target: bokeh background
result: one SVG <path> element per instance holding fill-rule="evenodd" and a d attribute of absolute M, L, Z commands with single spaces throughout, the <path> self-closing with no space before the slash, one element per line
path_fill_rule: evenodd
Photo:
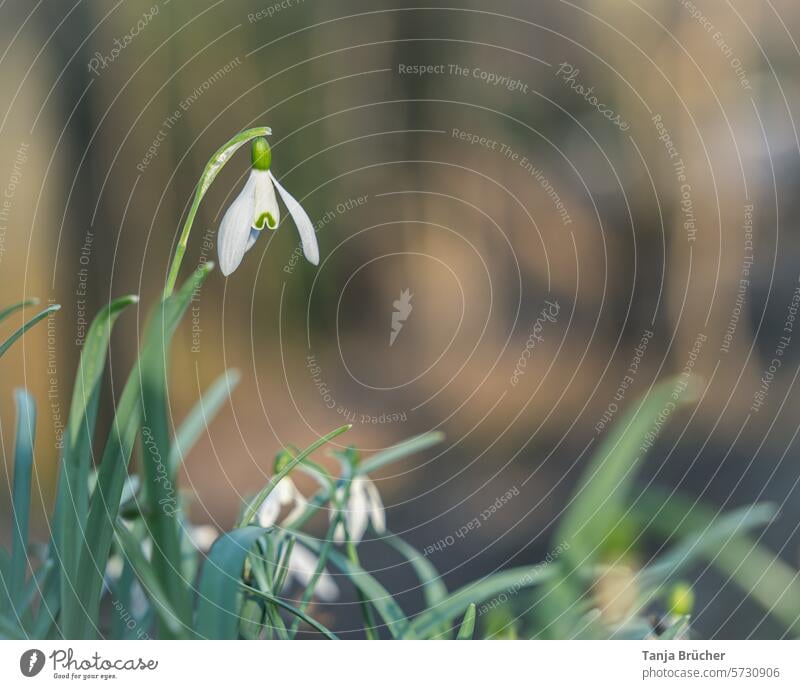
<path fill-rule="evenodd" d="M 455 542 L 430 556 L 453 587 L 501 567 L 536 561 L 549 553 L 548 537 L 589 457 L 614 420 L 657 380 L 690 367 L 706 381 L 699 404 L 676 417 L 658 438 L 641 477 L 722 509 L 759 500 L 777 500 L 783 511 L 762 537 L 792 567 L 800 560 L 797 430 L 800 332 L 791 332 L 800 279 L 798 234 L 800 11 L 792 0 L 704 2 L 623 0 L 454 2 L 175 0 L 9 0 L 0 5 L 0 271 L 4 304 L 34 295 L 63 309 L 2 360 L 0 418 L 7 480 L 13 442 L 12 386 L 27 386 L 39 403 L 36 486 L 42 535 L 84 323 L 113 296 L 138 292 L 142 308 L 123 317 L 113 338 L 106 400 L 116 397 L 136 352 L 143 319 L 163 286 L 170 254 L 202 168 L 215 149 L 241 128 L 272 126 L 273 170 L 316 222 L 322 258 L 318 269 L 296 259 L 297 235 L 290 221 L 259 242 L 230 279 L 215 272 L 195 300 L 173 350 L 172 408 L 177 421 L 225 368 L 239 368 L 243 381 L 186 462 L 182 487 L 194 497 L 194 519 L 228 529 L 244 497 L 262 486 L 280 446 L 306 444 L 346 421 L 355 425 L 345 440 L 369 452 L 431 429 L 445 431 L 446 443 L 378 476 L 391 527 L 422 550 L 448 537 Z M 783 633 L 734 586 L 700 567 L 693 578 L 701 602 L 696 625 L 706 636 L 771 637 Z M 224 170 L 201 205 L 184 268 L 215 257 L 218 221 L 247 176 L 248 156 L 242 152 Z M 390 587 L 402 588 L 406 576 L 367 543 L 364 558 Z M 452 536 L 510 490 L 514 498 L 464 538 Z M 412 308 L 392 343 L 392 315 L 405 289 Z M 8 526 L 6 490 L 0 506 Z"/>

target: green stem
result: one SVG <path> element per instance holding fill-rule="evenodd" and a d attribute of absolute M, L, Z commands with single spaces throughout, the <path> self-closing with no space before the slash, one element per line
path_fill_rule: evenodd
<path fill-rule="evenodd" d="M 172 293 L 176 284 L 182 261 L 188 245 L 188 240 L 194 220 L 202 198 L 199 192 L 199 185 L 185 222 L 183 228 L 172 262 L 164 292 L 164 298 L 169 297 Z"/>

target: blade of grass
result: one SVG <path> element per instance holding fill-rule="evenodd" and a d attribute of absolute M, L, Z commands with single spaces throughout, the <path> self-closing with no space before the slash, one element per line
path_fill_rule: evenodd
<path fill-rule="evenodd" d="M 31 306 L 38 305 L 39 301 L 37 298 L 27 299 L 0 310 L 0 323 L 15 312 L 21 309 Z"/>
<path fill-rule="evenodd" d="M 61 624 L 66 638 L 92 638 L 95 633 L 105 565 L 110 550 L 115 521 L 127 475 L 128 465 L 141 417 L 140 372 L 159 360 L 159 348 L 167 346 L 193 295 L 213 267 L 210 262 L 197 269 L 177 294 L 166 300 L 156 311 L 156 320 L 169 324 L 167 329 L 149 323 L 145 330 L 141 354 L 126 382 L 106 444 L 98 473 L 96 487 L 91 497 L 84 546 L 81 551 L 75 593 L 84 604 L 84 614 L 64 616 Z"/>
<path fill-rule="evenodd" d="M 320 623 L 300 610 L 289 604 L 277 597 L 266 592 L 244 585 L 244 589 L 253 595 L 261 597 L 270 602 L 286 610 L 299 619 L 305 622 L 331 640 L 338 640 L 338 637 Z"/>
<path fill-rule="evenodd" d="M 431 633 L 447 625 L 451 626 L 454 619 L 465 612 L 473 602 L 486 600 L 503 593 L 510 597 L 524 588 L 532 587 L 550 579 L 555 573 L 555 567 L 544 564 L 533 566 L 525 566 L 498 573 L 467 585 L 454 592 L 436 606 L 425 611 L 412 620 L 403 634 L 403 638 L 412 639 L 425 639 Z"/>
<path fill-rule="evenodd" d="M 798 572 L 770 550 L 744 534 L 736 534 L 723 543 L 704 548 L 702 555 L 710 564 L 734 581 L 771 616 L 778 620 L 795 636 L 800 636 L 800 581 Z M 715 520 L 715 511 L 683 496 L 660 489 L 650 488 L 640 498 L 637 507 L 641 512 L 643 520 L 651 521 L 653 530 L 666 538 L 672 538 L 675 534 L 688 536 L 705 528 Z"/>
<path fill-rule="evenodd" d="M 31 396 L 24 390 L 18 388 L 15 392 L 17 411 L 16 442 L 14 460 L 11 562 L 9 580 L 9 592 L 12 608 L 18 618 L 23 611 L 18 608 L 24 595 L 26 575 L 28 567 L 28 549 L 31 485 L 34 456 L 33 451 L 36 423 L 36 415 L 35 404 Z"/>
<path fill-rule="evenodd" d="M 420 552 L 401 538 L 389 532 L 385 532 L 381 540 L 391 547 L 404 557 L 415 571 L 422 585 L 426 604 L 429 608 L 435 606 L 447 597 L 448 591 L 439 573 L 430 561 Z"/>
<path fill-rule="evenodd" d="M 78 564 L 89 508 L 89 478 L 92 444 L 95 431 L 102 380 L 112 328 L 117 318 L 126 307 L 138 303 L 138 296 L 126 296 L 112 302 L 95 317 L 86 334 L 74 386 L 62 453 L 53 529 L 54 533 L 54 547 L 60 562 L 60 591 L 63 614 L 69 617 L 81 615 L 82 603 L 75 595 L 74 583 L 78 574 Z"/>
<path fill-rule="evenodd" d="M 647 589 L 660 587 L 678 575 L 705 553 L 711 553 L 720 548 L 736 534 L 768 524 L 774 519 L 777 513 L 777 506 L 770 504 L 761 504 L 740 508 L 716 517 L 707 523 L 704 528 L 684 537 L 680 543 L 669 550 L 640 572 L 638 576 L 642 588 Z"/>
<path fill-rule="evenodd" d="M 681 387 L 681 379 L 671 379 L 657 385 L 628 411 L 607 436 L 595 454 L 584 475 L 557 530 L 555 542 L 571 545 L 563 557 L 574 565 L 589 566 L 598 558 L 601 545 L 625 511 L 625 502 L 636 472 L 646 453 L 649 441 L 678 409 L 678 405 L 689 400 L 689 394 L 697 385 L 696 379 L 690 379 L 687 386 Z"/>
<path fill-rule="evenodd" d="M 470 603 L 464 616 L 461 626 L 457 635 L 457 640 L 469 640 L 473 639 L 476 619 L 476 607 L 474 603 Z"/>
<path fill-rule="evenodd" d="M 421 451 L 439 443 L 444 439 L 444 434 L 440 432 L 432 432 L 413 437 L 387 449 L 377 453 L 358 465 L 356 470 L 358 474 L 369 474 L 382 467 L 397 461 L 417 452 Z"/>
<path fill-rule="evenodd" d="M 56 304 L 52 304 L 24 324 L 0 345 L 0 358 L 4 355 L 12 345 L 32 327 L 52 313 L 60 309 L 60 305 Z"/>
<path fill-rule="evenodd" d="M 218 377 L 192 409 L 176 432 L 170 451 L 169 460 L 169 470 L 171 476 L 175 476 L 183 460 L 227 400 L 241 379 L 238 371 L 230 369 Z"/>
<path fill-rule="evenodd" d="M 196 633 L 200 638 L 211 639 L 237 639 L 239 626 L 239 610 L 242 599 L 242 578 L 246 559 L 259 538 L 269 533 L 272 529 L 255 526 L 245 526 L 223 534 L 213 545 L 203 566 L 199 587 L 195 626 Z"/>
<path fill-rule="evenodd" d="M 163 588 L 153 564 L 148 561 L 142 550 L 140 542 L 120 520 L 116 520 L 114 534 L 119 546 L 150 599 L 159 619 L 168 630 L 173 638 L 188 638 L 188 629 L 184 626 L 167 593 Z"/>
<path fill-rule="evenodd" d="M 347 576 L 356 588 L 375 609 L 394 638 L 402 638 L 408 626 L 408 619 L 400 606 L 382 585 L 371 575 L 359 566 L 353 563 L 344 555 L 331 548 L 328 553 L 329 561 Z M 324 545 L 316 539 L 301 533 L 295 533 L 297 540 L 311 548 L 314 552 L 319 553 Z"/>

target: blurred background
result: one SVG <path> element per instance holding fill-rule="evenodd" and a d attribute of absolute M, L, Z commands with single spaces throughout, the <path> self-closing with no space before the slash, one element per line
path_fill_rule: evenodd
<path fill-rule="evenodd" d="M 243 381 L 186 462 L 182 487 L 194 497 L 193 518 L 226 530 L 235 518 L 243 497 L 261 488 L 282 445 L 305 445 L 342 423 L 354 423 L 345 441 L 371 452 L 430 429 L 446 432 L 444 444 L 377 476 L 391 528 L 422 550 L 452 540 L 430 555 L 452 588 L 501 567 L 537 561 L 552 549 L 548 537 L 593 449 L 627 408 L 657 380 L 690 369 L 705 379 L 700 401 L 660 433 L 639 481 L 674 488 L 719 510 L 769 498 L 783 511 L 762 537 L 792 567 L 800 560 L 797 430 L 800 332 L 792 332 L 800 294 L 798 85 L 800 11 L 794 2 L 610 1 L 389 2 L 300 0 L 39 0 L 1 4 L 0 271 L 4 304 L 34 296 L 63 308 L 1 361 L 0 437 L 8 480 L 13 439 L 12 387 L 27 386 L 39 403 L 36 486 L 42 535 L 80 345 L 91 317 L 112 297 L 138 292 L 141 310 L 124 315 L 113 337 L 106 400 L 116 399 L 137 351 L 143 318 L 162 290 L 172 249 L 202 168 L 212 153 L 239 129 L 270 125 L 274 174 L 303 205 L 316 226 L 322 259 L 317 269 L 297 257 L 298 237 L 290 220 L 261 240 L 228 280 L 216 271 L 196 296 L 173 349 L 172 408 L 177 422 L 225 368 L 240 369 Z M 701 603 L 696 625 L 704 635 L 770 637 L 783 633 L 733 585 L 698 567 L 694 580 Z M 244 151 L 223 170 L 200 207 L 183 270 L 216 256 L 217 224 L 249 172 Z M 367 542 L 364 557 L 389 587 L 402 590 L 408 576 Z M 479 515 L 509 491 L 512 496 L 485 521 Z M 8 494 L 4 490 L 0 507 L 8 525 Z M 458 536 L 477 517 L 480 527 Z"/>

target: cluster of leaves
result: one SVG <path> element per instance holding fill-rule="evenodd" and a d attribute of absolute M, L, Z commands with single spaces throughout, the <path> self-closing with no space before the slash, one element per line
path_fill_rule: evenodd
<path fill-rule="evenodd" d="M 133 296 L 114 301 L 97 316 L 88 332 L 77 374 L 63 447 L 50 543 L 37 549 L 27 542 L 36 408 L 27 391 L 16 391 L 18 413 L 14 459 L 12 544 L 10 553 L 0 548 L 0 635 L 10 638 L 131 638 L 145 629 L 162 638 L 293 638 L 302 624 L 331 639 L 337 636 L 307 612 L 325 567 L 333 567 L 350 580 L 359 595 L 367 638 L 473 638 L 478 618 L 481 635 L 498 638 L 518 635 L 563 638 L 669 638 L 688 635 L 688 610 L 672 609 L 657 625 L 646 613 L 670 591 L 681 572 L 699 558 L 706 558 L 743 587 L 794 634 L 800 617 L 794 572 L 743 532 L 767 524 L 776 512 L 770 504 L 742 508 L 721 516 L 678 496 L 649 489 L 632 497 L 631 490 L 645 439 L 662 409 L 680 397 L 675 380 L 658 385 L 632 408 L 598 450 L 555 533 L 560 555 L 538 565 L 518 567 L 490 575 L 451 593 L 431 562 L 404 540 L 388 532 L 380 538 L 410 564 L 424 593 L 426 609 L 409 617 L 379 580 L 360 566 L 356 545 L 347 538 L 340 548 L 333 543 L 352 481 L 439 442 L 439 434 L 422 435 L 363 460 L 355 450 L 335 452 L 343 469 L 335 478 L 311 456 L 349 427 L 339 428 L 291 457 L 264 488 L 243 506 L 236 528 L 218 537 L 205 557 L 195 545 L 184 506 L 173 489 L 182 460 L 238 380 L 233 372 L 223 374 L 172 435 L 167 402 L 168 344 L 193 295 L 212 266 L 198 269 L 179 291 L 161 301 L 145 327 L 140 354 L 124 388 L 96 471 L 91 460 L 103 372 L 111 330 L 120 312 L 137 301 Z M 294 471 L 306 471 L 318 481 L 319 489 L 292 522 L 277 529 L 256 524 L 257 510 L 273 489 Z M 318 554 L 317 569 L 295 601 L 283 595 L 292 551 L 298 541 Z M 631 570 L 623 556 L 649 531 L 673 544 L 645 566 Z M 318 539 L 301 530 L 322 509 L 333 513 L 327 535 Z M 25 324 L 0 346 L 0 355 L 27 329 L 58 308 L 52 305 Z M 139 475 L 129 476 L 129 462 L 138 435 L 143 436 Z M 103 624 L 100 604 L 112 597 L 125 615 L 112 615 L 110 624 Z M 113 557 L 123 562 L 119 576 L 109 579 L 106 566 Z M 623 582 L 604 596 L 598 592 L 608 578 Z M 136 591 L 145 593 L 144 605 L 132 601 Z M 27 303 L 0 312 L 1 320 Z M 493 600 L 520 602 L 494 607 Z M 623 612 L 609 616 L 617 601 Z"/>

